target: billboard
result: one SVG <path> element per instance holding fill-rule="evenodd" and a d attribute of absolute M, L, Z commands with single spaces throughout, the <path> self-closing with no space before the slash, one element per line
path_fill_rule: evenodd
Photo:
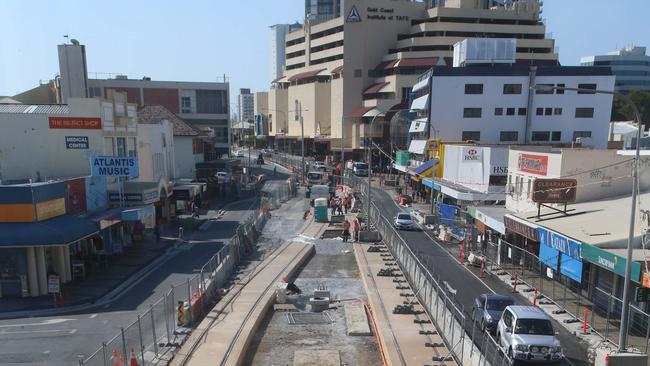
<path fill-rule="evenodd" d="M 523 154 L 519 154 L 518 163 L 518 167 L 520 171 L 534 174 L 546 176 L 548 167 L 548 156 L 543 155 Z"/>
<path fill-rule="evenodd" d="M 50 116 L 49 118 L 48 116 L 49 126 L 52 129 L 102 129 L 101 118 L 81 117 L 58 117 Z"/>
<path fill-rule="evenodd" d="M 555 203 L 563 204 L 575 202 L 576 198 L 577 180 L 573 179 L 535 179 L 533 183 L 533 190 L 532 201 L 538 203 Z"/>
<path fill-rule="evenodd" d="M 91 157 L 91 162 L 92 176 L 130 177 L 138 177 L 138 162 L 137 157 L 125 157 L 103 156 Z"/>

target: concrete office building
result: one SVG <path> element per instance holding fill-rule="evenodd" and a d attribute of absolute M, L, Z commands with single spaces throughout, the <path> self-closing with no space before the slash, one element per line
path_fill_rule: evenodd
<path fill-rule="evenodd" d="M 302 28 L 302 24 L 298 23 L 292 24 L 278 24 L 271 26 L 270 49 L 270 62 L 271 80 L 274 80 L 282 76 L 285 68 L 285 43 L 287 34 Z"/>
<path fill-rule="evenodd" d="M 554 50 L 554 40 L 545 38 L 545 25 L 539 20 L 540 8 L 537 0 L 520 0 L 506 6 L 496 5 L 489 7 L 484 1 L 470 0 L 453 0 L 438 4 L 411 1 L 367 0 L 346 0 L 340 17 L 315 24 L 306 24 L 303 29 L 289 33 L 286 38 L 286 69 L 283 75 L 273 81 L 269 96 L 270 109 L 282 111 L 273 113 L 273 120 L 281 119 L 281 123 L 274 123 L 269 133 L 276 138 L 276 148 L 284 145 L 283 139 L 297 152 L 301 121 L 294 112 L 296 99 L 301 107 L 308 153 L 327 153 L 342 147 L 348 151 L 359 151 L 364 136 L 385 136 L 386 124 L 401 110 L 408 109 L 412 86 L 416 83 L 418 76 L 434 66 L 452 65 L 453 45 L 466 38 L 477 37 L 516 38 L 516 61 L 523 64 L 556 65 L 558 57 Z M 372 131 L 368 130 L 370 118 L 380 112 L 387 112 L 385 116 L 379 118 Z"/>
<path fill-rule="evenodd" d="M 57 45 L 60 71 L 59 79 L 61 91 L 61 103 L 66 103 L 69 98 L 84 98 L 88 97 L 87 70 L 87 66 L 85 46 L 80 44 L 77 40 L 72 39 L 70 44 Z"/>
<path fill-rule="evenodd" d="M 582 57 L 580 61 L 582 66 L 606 66 L 611 68 L 613 73 L 616 77 L 616 91 L 627 92 L 634 90 L 650 90 L 650 56 L 646 55 L 646 47 L 639 47 L 631 46 L 616 51 L 610 52 L 605 55 L 599 55 Z"/>
<path fill-rule="evenodd" d="M 254 96 L 249 89 L 241 88 L 238 97 L 238 117 L 239 121 L 252 122 L 254 117 Z"/>
<path fill-rule="evenodd" d="M 336 18 L 341 16 L 341 6 L 342 0 L 305 0 L 305 21 L 314 24 Z"/>

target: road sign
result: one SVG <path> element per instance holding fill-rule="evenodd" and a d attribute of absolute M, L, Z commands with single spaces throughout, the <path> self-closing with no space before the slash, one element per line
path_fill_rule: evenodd
<path fill-rule="evenodd" d="M 48 293 L 51 294 L 59 294 L 60 292 L 60 276 L 56 275 L 49 275 L 48 278 Z"/>
<path fill-rule="evenodd" d="M 636 302 L 645 302 L 650 301 L 650 288 L 640 287 L 636 289 L 635 298 Z"/>

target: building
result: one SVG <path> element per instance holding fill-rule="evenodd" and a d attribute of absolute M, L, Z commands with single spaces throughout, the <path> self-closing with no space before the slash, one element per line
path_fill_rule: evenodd
<path fill-rule="evenodd" d="M 255 126 L 255 133 L 256 139 L 261 140 L 267 140 L 269 129 L 273 126 L 270 126 L 271 121 L 269 121 L 267 116 L 269 115 L 268 92 L 256 92 L 254 96 L 254 104 Z"/>
<path fill-rule="evenodd" d="M 345 0 L 340 17 L 314 24 L 308 23 L 301 29 L 286 35 L 286 66 L 284 74 L 273 81 L 269 96 L 269 108 L 283 112 L 269 112 L 276 119 L 281 118 L 283 123 L 274 123 L 269 135 L 275 136 L 276 148 L 286 146 L 298 152 L 300 120 L 294 111 L 297 100 L 302 109 L 307 153 L 322 154 L 341 147 L 349 152 L 360 153 L 363 137 L 381 137 L 391 129 L 385 125 L 405 120 L 406 116 L 397 112 L 407 109 L 412 98 L 411 90 L 419 75 L 436 66 L 452 65 L 453 44 L 472 37 L 516 38 L 516 62 L 528 65 L 557 65 L 557 55 L 554 51 L 554 40 L 545 38 L 545 25 L 539 19 L 539 1 L 525 0 L 489 7 L 483 2 L 465 0 L 447 1 L 443 4 L 407 1 L 369 0 Z M 384 112 L 374 125 L 373 131 L 369 131 L 369 121 L 380 112 Z"/>
<path fill-rule="evenodd" d="M 66 103 L 69 98 L 88 98 L 88 93 L 87 64 L 85 46 L 80 44 L 77 40 L 72 39 L 70 44 L 66 44 L 58 45 L 58 52 L 60 72 L 58 80 L 60 84 L 60 103 Z"/>
<path fill-rule="evenodd" d="M 341 0 L 305 0 L 305 21 L 314 24 L 336 18 L 341 16 Z"/>
<path fill-rule="evenodd" d="M 639 47 L 631 46 L 616 51 L 610 52 L 605 55 L 599 55 L 582 57 L 580 61 L 582 66 L 606 66 L 611 68 L 612 72 L 616 77 L 616 91 L 629 92 L 635 90 L 643 90 L 650 91 L 650 56 L 646 54 L 646 47 Z"/>
<path fill-rule="evenodd" d="M 285 68 L 285 43 L 287 34 L 302 28 L 302 24 L 298 23 L 292 24 L 277 24 L 270 27 L 271 31 L 270 44 L 270 62 L 271 80 L 274 80 L 282 76 Z"/>
<path fill-rule="evenodd" d="M 252 122 L 254 117 L 254 94 L 251 93 L 250 89 L 246 89 L 242 88 L 238 96 L 238 114 L 239 122 Z"/>

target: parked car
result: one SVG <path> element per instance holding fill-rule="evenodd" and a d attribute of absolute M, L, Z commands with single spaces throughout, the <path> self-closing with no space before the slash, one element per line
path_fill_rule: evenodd
<path fill-rule="evenodd" d="M 361 162 L 355 162 L 352 167 L 353 173 L 357 176 L 367 176 L 369 172 L 368 169 L 368 164 Z"/>
<path fill-rule="evenodd" d="M 325 163 L 323 162 L 317 161 L 310 164 L 310 168 L 313 170 L 324 172 L 327 170 L 327 167 Z"/>
<path fill-rule="evenodd" d="M 475 299 L 472 311 L 472 317 L 483 332 L 488 331 L 492 334 L 495 334 L 498 323 L 504 310 L 507 306 L 514 305 L 514 301 L 511 297 L 497 294 L 482 294 Z"/>
<path fill-rule="evenodd" d="M 322 185 L 326 183 L 324 175 L 322 172 L 318 172 L 312 171 L 307 173 L 307 180 L 308 186 L 317 185 Z"/>
<path fill-rule="evenodd" d="M 243 150 L 234 150 L 233 153 L 234 157 L 238 158 L 243 157 L 244 157 L 244 153 Z"/>
<path fill-rule="evenodd" d="M 397 214 L 394 219 L 394 225 L 396 229 L 401 230 L 413 230 L 417 227 L 416 226 L 410 214 L 402 212 Z"/>
<path fill-rule="evenodd" d="M 564 358 L 559 340 L 556 338 L 552 323 L 547 314 L 539 308 L 534 306 L 526 306 L 510 305 L 504 310 L 497 327 L 497 340 L 507 354 L 514 360 L 518 360 L 551 363 L 558 363 Z"/>
<path fill-rule="evenodd" d="M 215 177 L 216 177 L 218 182 L 221 183 L 228 183 L 230 180 L 230 175 L 226 172 L 219 172 L 215 173 Z"/>

